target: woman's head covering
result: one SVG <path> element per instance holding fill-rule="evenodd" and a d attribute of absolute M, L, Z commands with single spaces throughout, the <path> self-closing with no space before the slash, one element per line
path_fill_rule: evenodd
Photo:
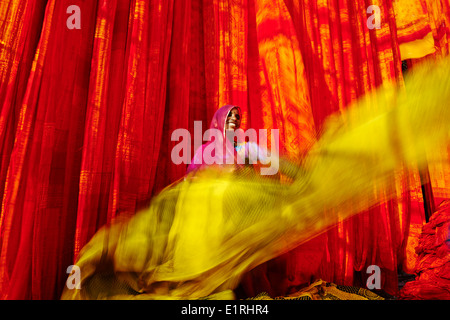
<path fill-rule="evenodd" d="M 228 115 L 231 110 L 235 108 L 239 109 L 239 114 L 241 114 L 241 110 L 240 107 L 233 105 L 224 105 L 216 111 L 211 121 L 210 126 L 211 131 L 217 130 L 221 132 L 220 142 L 223 142 L 222 148 L 218 147 L 213 150 L 212 155 L 215 160 L 215 163 L 225 164 L 230 162 L 230 159 L 233 158 L 232 163 L 236 164 L 235 157 L 234 147 L 228 139 L 226 139 L 225 132 L 225 127 Z M 217 139 L 210 137 L 210 141 L 204 144 L 196 151 L 194 156 L 190 164 L 187 169 L 186 174 L 190 172 L 198 169 L 205 166 L 210 165 L 205 161 L 204 156 L 204 151 L 208 146 L 212 148 L 211 144 L 218 143 Z"/>
<path fill-rule="evenodd" d="M 225 137 L 225 126 L 227 118 L 228 115 L 231 110 L 235 108 L 238 109 L 240 115 L 241 115 L 241 111 L 240 107 L 233 105 L 225 105 L 223 106 L 217 110 L 213 117 L 210 125 L 210 129 L 218 129 L 223 133 L 223 137 Z"/>

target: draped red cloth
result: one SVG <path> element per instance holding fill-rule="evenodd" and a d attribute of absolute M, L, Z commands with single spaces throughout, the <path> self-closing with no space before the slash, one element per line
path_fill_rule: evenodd
<path fill-rule="evenodd" d="M 316 138 L 326 117 L 345 108 L 358 97 L 386 83 L 393 81 L 403 84 L 397 27 L 392 1 L 334 0 L 101 0 L 95 1 L 69 0 L 1 0 L 0 5 L 0 78 L 0 136 L 1 156 L 0 179 L 1 206 L 0 227 L 0 296 L 4 299 L 58 299 L 65 284 L 67 267 L 73 263 L 79 251 L 99 228 L 119 215 L 131 215 L 148 204 L 152 196 L 184 175 L 186 166 L 174 164 L 170 159 L 171 150 L 178 142 L 170 140 L 172 131 L 183 127 L 193 132 L 194 120 L 203 121 L 205 130 L 215 111 L 224 104 L 240 105 L 244 114 L 243 128 L 276 128 L 280 130 L 281 151 L 295 159 L 306 153 Z M 312 276 L 343 285 L 364 284 L 366 266 L 376 264 L 382 268 L 382 289 L 395 294 L 397 268 L 404 262 L 410 222 L 414 212 L 420 224 L 423 215 L 418 174 L 400 170 L 392 186 L 398 189 L 398 199 L 383 201 L 383 190 L 373 190 L 381 195 L 379 206 L 340 224 L 334 229 L 282 257 L 266 269 L 267 285 L 257 288 L 251 281 L 243 282 L 247 293 L 265 289 L 278 293 L 308 282 Z M 367 29 L 367 8 L 370 4 L 380 5 L 382 20 L 381 29 Z M 70 29 L 65 25 L 71 14 L 66 9 L 73 4 L 80 7 L 81 29 Z"/>
<path fill-rule="evenodd" d="M 407 282 L 401 290 L 399 295 L 400 299 L 411 300 L 409 299 L 422 300 L 450 300 L 450 203 L 448 200 L 441 203 L 431 217 L 429 222 L 423 226 L 416 249 L 418 256 L 416 263 L 415 273 L 416 277 L 414 281 Z"/>
<path fill-rule="evenodd" d="M 365 1 L 285 1 L 290 8 L 299 36 L 306 37 L 302 42 L 303 56 L 310 62 L 306 64 L 308 82 L 310 87 L 314 117 L 318 130 L 326 117 L 345 108 L 362 95 L 386 83 L 396 81 L 401 86 L 403 82 L 393 8 L 391 1 L 378 1 L 369 3 Z M 374 192 L 379 195 L 380 205 L 342 223 L 322 236 L 322 242 L 315 245 L 309 244 L 308 252 L 314 254 L 308 260 L 316 264 L 316 270 L 310 274 L 323 279 L 329 279 L 334 282 L 365 287 L 368 265 L 378 265 L 382 271 L 382 289 L 391 294 L 396 294 L 397 282 L 397 269 L 404 258 L 402 255 L 408 233 L 408 226 L 411 215 L 411 200 L 408 190 L 416 185 L 416 181 L 408 181 L 407 177 L 410 173 L 399 170 L 397 182 L 392 181 L 391 188 L 398 188 L 398 198 L 387 201 L 383 198 L 383 190 L 374 188 Z M 371 4 L 379 5 L 382 21 L 380 29 L 368 29 L 367 24 L 367 7 Z M 300 247 L 291 272 L 294 276 L 293 284 L 298 285 L 306 280 L 302 274 L 304 267 L 301 258 L 305 247 Z"/>
<path fill-rule="evenodd" d="M 414 72 L 416 66 L 427 60 L 437 61 L 450 53 L 450 2 L 446 0 L 418 0 L 412 1 L 400 0 L 393 3 L 396 16 L 397 32 L 401 50 L 402 60 L 406 60 L 408 67 L 407 73 Z M 425 199 L 421 199 L 419 192 L 412 192 L 414 203 L 425 204 L 431 215 L 435 211 L 439 204 L 450 198 L 450 161 L 442 161 L 436 162 L 430 161 L 427 167 L 422 169 L 420 173 L 420 179 L 423 184 L 423 192 Z M 420 216 L 413 215 L 411 222 L 407 250 L 407 258 L 403 266 L 411 273 L 417 273 L 417 259 L 416 248 L 419 244 L 420 233 L 425 222 Z M 428 154 L 431 161 L 435 156 L 450 159 L 450 150 L 449 145 L 433 150 L 433 154 Z"/>

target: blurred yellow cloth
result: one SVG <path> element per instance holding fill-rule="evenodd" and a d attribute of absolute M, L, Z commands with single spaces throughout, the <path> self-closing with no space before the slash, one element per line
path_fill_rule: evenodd
<path fill-rule="evenodd" d="M 61 299 L 199 299 L 203 298 L 234 299 L 233 290 L 238 284 L 242 275 L 258 265 L 294 248 L 347 218 L 376 203 L 376 197 L 371 194 L 374 183 L 385 184 L 399 166 L 421 164 L 426 160 L 426 150 L 448 141 L 450 117 L 450 63 L 447 58 L 437 67 L 425 65 L 408 79 L 407 92 L 390 87 L 365 97 L 341 116 L 329 120 L 324 134 L 299 166 L 291 184 L 281 184 L 277 180 L 259 176 L 251 169 L 234 172 L 224 172 L 212 167 L 169 186 L 153 199 L 149 208 L 124 221 L 118 220 L 100 230 L 81 251 L 76 263 L 81 273 L 81 289 L 65 289 Z"/>

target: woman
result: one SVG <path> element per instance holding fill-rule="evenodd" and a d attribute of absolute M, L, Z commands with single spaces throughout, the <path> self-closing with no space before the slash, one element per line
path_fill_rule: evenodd
<path fill-rule="evenodd" d="M 271 160 L 277 162 L 277 165 L 282 173 L 291 178 L 297 173 L 298 167 L 286 159 L 282 159 L 280 164 L 280 159 L 268 155 L 266 150 L 259 147 L 256 141 L 235 141 L 233 133 L 241 127 L 241 110 L 238 106 L 232 105 L 224 105 L 214 113 L 210 126 L 210 130 L 216 130 L 221 135 L 216 135 L 214 139 L 202 145 L 196 152 L 190 164 L 187 169 L 187 174 L 195 175 L 195 171 L 204 169 L 210 167 L 213 162 L 223 170 L 233 171 L 239 174 L 256 174 L 257 168 L 259 168 L 257 161 L 265 163 Z M 286 274 L 289 269 L 289 263 L 295 263 L 290 255 L 286 254 L 257 267 L 244 275 L 240 285 L 237 289 L 238 297 L 245 297 L 254 296 L 259 293 L 266 292 L 272 296 L 277 296 L 285 294 L 288 290 L 288 286 L 299 285 L 301 283 L 293 283 L 288 280 L 293 276 Z M 209 155 L 208 149 L 214 144 L 217 147 L 211 157 L 213 159 L 206 159 Z M 249 168 L 250 165 L 255 165 L 255 170 L 244 170 L 245 167 Z M 279 178 L 279 174 L 277 174 L 271 178 Z"/>
<path fill-rule="evenodd" d="M 232 171 L 237 168 L 241 168 L 247 164 L 256 164 L 256 161 L 266 163 L 272 159 L 268 154 L 266 150 L 259 147 L 256 141 L 236 141 L 234 132 L 240 128 L 241 124 L 241 110 L 238 106 L 232 105 L 225 105 L 216 111 L 210 125 L 210 132 L 217 133 L 211 141 L 202 145 L 195 153 L 193 158 L 187 169 L 187 174 L 214 164 Z M 279 159 L 272 158 L 277 161 Z"/>

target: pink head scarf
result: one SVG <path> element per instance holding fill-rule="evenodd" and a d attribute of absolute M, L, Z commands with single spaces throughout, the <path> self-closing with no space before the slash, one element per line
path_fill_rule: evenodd
<path fill-rule="evenodd" d="M 239 115 L 241 115 L 241 110 L 238 106 L 232 105 L 224 105 L 214 113 L 210 126 L 210 130 L 221 133 L 220 137 L 210 137 L 210 141 L 202 145 L 196 152 L 187 170 L 186 174 L 190 172 L 212 164 L 212 160 L 215 164 L 222 165 L 229 163 L 237 164 L 236 157 L 236 153 L 234 149 L 234 145 L 225 137 L 225 127 L 227 118 L 230 111 L 235 108 L 239 110 Z"/>

